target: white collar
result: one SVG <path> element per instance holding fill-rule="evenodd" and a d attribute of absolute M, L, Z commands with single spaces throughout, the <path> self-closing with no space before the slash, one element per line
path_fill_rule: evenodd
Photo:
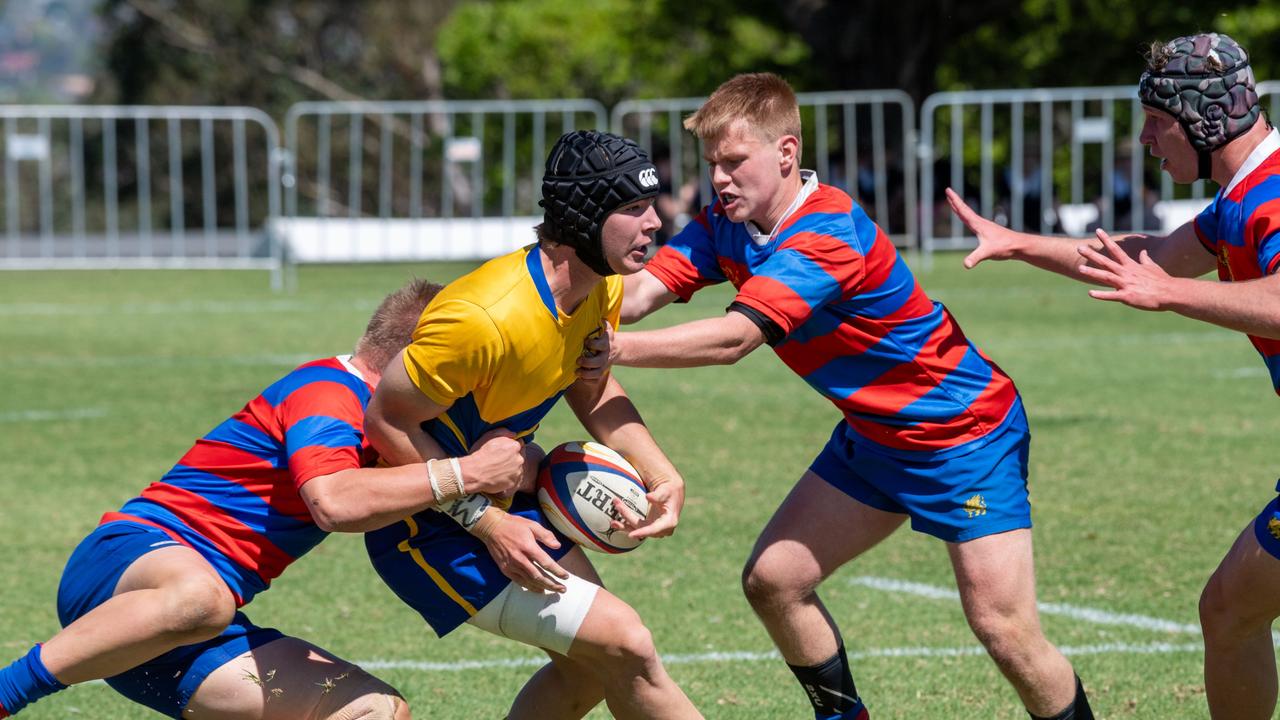
<path fill-rule="evenodd" d="M 1266 137 L 1254 148 L 1222 192 L 1224 196 L 1228 194 L 1242 181 L 1258 167 L 1272 154 L 1280 149 L 1280 131 L 1273 127 Z"/>
<path fill-rule="evenodd" d="M 337 356 L 336 358 L 345 368 L 349 372 L 361 380 L 367 382 L 362 374 L 351 362 L 352 356 L 351 354 Z"/>
<path fill-rule="evenodd" d="M 753 243 L 758 246 L 767 245 L 773 238 L 781 226 L 807 199 L 820 186 L 815 171 L 802 169 L 799 174 L 803 182 L 802 187 L 793 201 L 783 213 L 769 234 L 761 233 L 758 227 L 751 221 L 746 222 L 747 229 Z"/>

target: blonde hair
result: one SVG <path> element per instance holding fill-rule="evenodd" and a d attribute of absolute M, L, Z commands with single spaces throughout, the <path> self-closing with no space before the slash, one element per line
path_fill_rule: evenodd
<path fill-rule="evenodd" d="M 789 134 L 801 140 L 801 125 L 799 109 L 794 91 L 782 77 L 772 73 L 751 73 L 737 75 L 720 85 L 696 112 L 684 120 L 683 126 L 703 140 L 717 137 L 739 119 L 746 121 L 752 129 L 770 141 Z"/>
<path fill-rule="evenodd" d="M 415 278 L 401 288 L 386 296 L 372 315 L 365 332 L 357 343 L 354 352 L 372 367 L 381 370 L 405 347 L 410 343 L 420 317 L 426 307 L 443 286 L 423 279 Z"/>

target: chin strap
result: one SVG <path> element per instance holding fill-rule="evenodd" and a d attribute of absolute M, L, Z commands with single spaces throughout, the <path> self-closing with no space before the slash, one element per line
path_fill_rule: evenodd
<path fill-rule="evenodd" d="M 1212 157 L 1212 150 L 1198 150 L 1198 175 L 1199 179 L 1211 179 Z"/>

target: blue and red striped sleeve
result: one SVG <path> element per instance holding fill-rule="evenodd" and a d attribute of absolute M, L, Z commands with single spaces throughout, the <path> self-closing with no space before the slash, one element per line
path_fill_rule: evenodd
<path fill-rule="evenodd" d="M 1257 254 L 1258 266 L 1264 275 L 1274 274 L 1280 266 L 1280 197 L 1262 203 L 1253 212 L 1250 218 L 1249 229 Z"/>
<path fill-rule="evenodd" d="M 364 439 L 363 431 L 364 403 L 348 384 L 326 380 L 316 380 L 299 386 L 288 394 L 277 407 L 285 431 L 284 446 L 290 473 L 295 487 L 299 488 L 313 478 L 361 466 L 361 452 Z"/>
<path fill-rule="evenodd" d="M 1216 196 L 1208 206 L 1197 215 L 1193 222 L 1193 227 L 1200 242 L 1210 254 L 1217 255 L 1218 231 L 1218 220 L 1217 213 L 1220 196 Z"/>
<path fill-rule="evenodd" d="M 710 217 L 715 208 L 710 206 L 705 208 L 674 237 L 664 245 L 646 266 L 647 270 L 662 282 L 668 290 L 687 301 L 698 289 L 727 280 L 719 268 L 719 259 L 715 250 Z"/>

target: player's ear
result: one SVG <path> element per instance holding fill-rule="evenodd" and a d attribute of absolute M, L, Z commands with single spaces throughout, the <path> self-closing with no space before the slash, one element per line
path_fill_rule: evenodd
<path fill-rule="evenodd" d="M 783 135 L 776 140 L 777 146 L 780 169 L 784 175 L 796 169 L 799 161 L 798 153 L 799 149 L 799 139 L 793 135 Z"/>

